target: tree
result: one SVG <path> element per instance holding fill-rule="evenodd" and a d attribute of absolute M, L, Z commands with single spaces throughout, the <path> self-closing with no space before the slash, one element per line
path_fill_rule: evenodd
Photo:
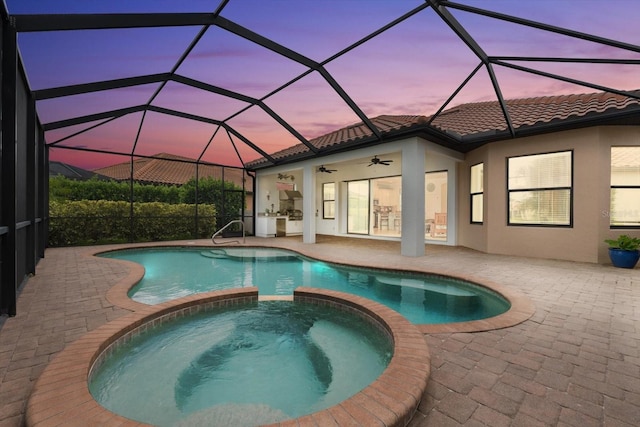
<path fill-rule="evenodd" d="M 227 182 L 211 177 L 199 179 L 197 192 L 198 196 L 197 199 L 198 204 L 211 204 L 217 207 L 217 213 L 225 223 L 232 219 L 236 219 L 244 206 L 244 194 L 242 188 L 231 182 Z M 194 178 L 181 186 L 182 194 L 182 202 L 190 204 L 196 203 L 196 182 Z M 224 209 L 224 218 L 222 216 Z M 218 224 L 221 226 L 225 224 Z"/>

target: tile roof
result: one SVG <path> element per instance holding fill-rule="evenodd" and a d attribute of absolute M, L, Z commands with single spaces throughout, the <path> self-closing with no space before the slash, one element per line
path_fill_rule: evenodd
<path fill-rule="evenodd" d="M 134 174 L 134 180 L 138 182 L 161 184 L 181 185 L 195 177 L 196 167 L 194 159 L 165 153 L 160 153 L 148 158 L 140 158 L 133 161 Z M 94 172 L 104 175 L 116 180 L 128 180 L 130 173 L 130 161 L 95 170 Z M 222 179 L 223 166 L 200 164 L 198 171 L 199 177 L 212 177 L 218 179 Z M 233 182 L 242 187 L 243 169 L 224 167 L 224 180 Z"/>
<path fill-rule="evenodd" d="M 586 116 L 587 114 L 602 113 L 610 109 L 621 110 L 632 105 L 640 106 L 640 100 L 612 93 L 601 92 L 596 93 L 550 96 L 508 100 L 505 101 L 514 129 L 544 123 L 549 123 L 555 120 L 564 120 Z M 444 111 L 432 121 L 432 125 L 441 130 L 463 136 L 490 131 L 506 131 L 508 127 L 498 101 L 472 103 L 463 104 Z"/>
<path fill-rule="evenodd" d="M 63 176 L 70 179 L 81 180 L 87 180 L 92 178 L 103 179 L 109 179 L 106 177 L 101 175 L 66 163 L 55 161 L 49 161 L 49 177 Z"/>
<path fill-rule="evenodd" d="M 480 135 L 486 132 L 494 133 L 508 131 L 508 125 L 498 101 L 481 102 L 462 104 L 443 111 L 434 118 L 420 115 L 383 115 L 370 119 L 384 137 L 388 137 L 400 131 L 421 130 L 430 128 L 461 142 L 463 137 Z M 630 108 L 638 108 L 640 113 L 640 99 L 605 92 L 594 93 L 526 98 L 505 101 L 514 130 L 537 125 L 570 120 L 612 111 L 620 111 Z M 351 125 L 308 141 L 320 150 L 343 148 L 368 139 L 375 140 L 374 133 L 362 122 Z M 274 160 L 283 160 L 311 152 L 304 144 L 298 144 L 272 154 Z M 261 158 L 246 164 L 247 168 L 269 165 L 267 159 Z M 633 91 L 633 95 L 640 95 L 640 91 Z"/>
<path fill-rule="evenodd" d="M 310 141 L 317 148 L 322 149 L 360 139 L 373 136 L 373 132 L 362 121 L 355 124 L 316 138 Z M 401 115 L 397 116 L 387 115 L 381 115 L 370 120 L 381 133 L 388 133 L 392 131 L 407 127 L 411 127 L 417 124 L 427 124 L 427 117 L 419 115 Z"/>
<path fill-rule="evenodd" d="M 319 149 L 327 149 L 345 146 L 352 142 L 356 142 L 363 139 L 375 137 L 373 132 L 364 122 L 360 122 L 310 140 L 309 142 L 315 147 Z M 427 116 L 415 115 L 382 115 L 370 119 L 374 126 L 383 134 L 413 127 L 417 125 L 426 125 L 428 121 Z M 276 160 L 281 160 L 289 157 L 311 152 L 305 144 L 298 144 L 277 152 L 270 155 Z M 246 167 L 255 166 L 267 163 L 265 157 L 248 163 Z"/>

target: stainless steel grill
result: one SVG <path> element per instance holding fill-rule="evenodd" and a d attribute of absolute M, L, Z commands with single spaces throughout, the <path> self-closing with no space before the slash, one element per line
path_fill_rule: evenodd
<path fill-rule="evenodd" d="M 288 216 L 289 220 L 302 220 L 303 218 L 303 214 L 301 210 L 296 210 L 298 209 L 291 211 L 290 210 Z"/>

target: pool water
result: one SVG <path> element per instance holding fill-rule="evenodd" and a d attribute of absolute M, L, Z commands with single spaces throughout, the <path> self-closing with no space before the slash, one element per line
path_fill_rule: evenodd
<path fill-rule="evenodd" d="M 393 349 L 390 337 L 359 316 L 330 307 L 287 301 L 262 301 L 257 303 L 215 309 L 175 319 L 145 332 L 121 345 L 92 372 L 89 385 L 93 397 L 107 409 L 134 420 L 161 426 L 178 425 L 254 425 L 281 421 L 328 408 L 348 398 L 370 384 L 384 371 L 392 356 Z"/>
<path fill-rule="evenodd" d="M 414 324 L 435 324 L 468 321 L 488 318 L 505 312 L 511 307 L 507 300 L 489 289 L 456 279 L 432 275 L 410 274 L 382 270 L 355 268 L 313 260 L 285 250 L 234 248 L 217 249 L 189 248 L 146 248 L 109 252 L 101 256 L 135 261 L 145 267 L 145 277 L 129 291 L 129 296 L 136 301 L 149 304 L 154 304 L 200 292 L 250 286 L 257 286 L 261 295 L 291 295 L 294 289 L 300 286 L 314 287 L 342 291 L 374 300 L 398 312 Z"/>

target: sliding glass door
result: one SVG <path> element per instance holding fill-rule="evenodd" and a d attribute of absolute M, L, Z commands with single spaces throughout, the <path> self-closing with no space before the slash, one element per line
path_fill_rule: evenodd
<path fill-rule="evenodd" d="M 394 176 L 390 177 L 371 179 L 371 196 L 373 200 L 372 213 L 372 219 L 373 223 L 369 234 L 383 236 L 400 237 L 401 233 L 401 199 L 402 189 L 400 176 Z"/>
<path fill-rule="evenodd" d="M 347 233 L 362 234 L 379 235 L 399 237 L 401 233 L 401 177 L 396 176 L 392 177 L 378 178 L 366 180 L 352 181 L 347 183 L 348 199 L 348 210 Z"/>
<path fill-rule="evenodd" d="M 446 171 L 440 171 L 426 173 L 425 213 L 425 238 L 431 240 L 437 240 L 446 241 L 448 224 L 447 201 L 448 175 Z"/>
<path fill-rule="evenodd" d="M 348 212 L 347 227 L 347 232 L 354 234 L 368 234 L 369 230 L 370 203 L 369 192 L 369 180 L 362 180 L 360 181 L 352 181 L 347 183 L 348 197 L 348 203 L 347 208 Z"/>

